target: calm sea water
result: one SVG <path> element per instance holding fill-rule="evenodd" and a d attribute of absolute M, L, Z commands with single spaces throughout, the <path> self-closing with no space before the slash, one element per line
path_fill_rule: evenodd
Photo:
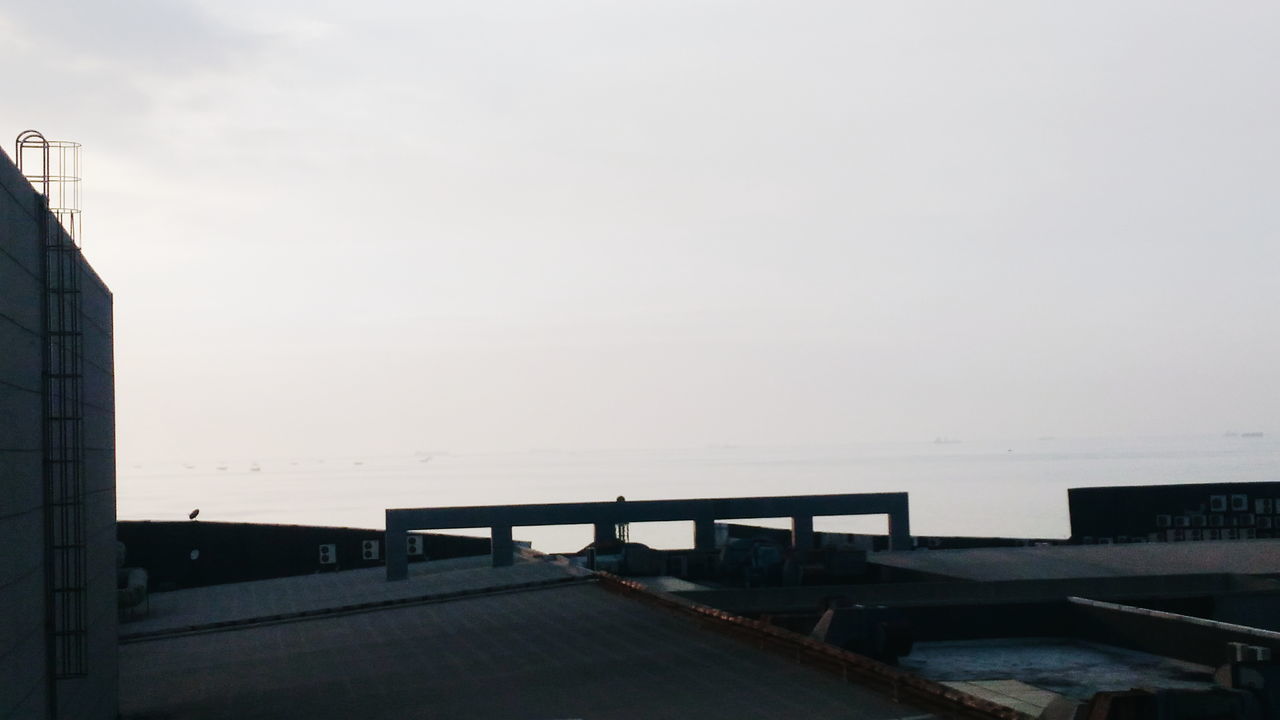
<path fill-rule="evenodd" d="M 911 443 L 792 448 L 714 447 L 693 449 L 530 452 L 343 457 L 267 458 L 144 465 L 119 468 L 118 513 L 121 519 L 179 520 L 198 507 L 201 520 L 260 522 L 382 528 L 385 508 L 612 500 L 620 494 L 632 500 L 675 498 L 896 491 L 909 491 L 913 534 L 1060 537 L 1068 536 L 1067 488 L 1090 486 L 1280 480 L 1280 440 L 1222 436 L 1132 439 L 1047 439 L 1013 442 Z M 589 525 L 552 528 L 518 528 L 516 538 L 531 540 L 537 548 L 553 552 L 575 550 L 590 541 Z M 688 547 L 693 537 L 690 523 L 632 524 L 631 538 L 658 547 Z M 884 532 L 884 517 L 816 518 L 818 531 Z M 786 528 L 782 520 L 761 523 Z"/>

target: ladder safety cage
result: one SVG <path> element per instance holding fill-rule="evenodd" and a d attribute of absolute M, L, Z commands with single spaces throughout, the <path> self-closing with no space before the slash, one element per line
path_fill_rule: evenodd
<path fill-rule="evenodd" d="M 43 247 L 42 265 L 43 287 L 43 468 L 46 584 L 46 625 L 50 634 L 55 678 L 83 677 L 87 674 L 85 469 L 83 427 L 83 334 L 81 324 L 80 274 L 79 143 L 51 141 L 35 130 L 27 130 L 17 136 L 15 159 L 18 168 L 41 194 L 43 207 L 38 216 Z"/>

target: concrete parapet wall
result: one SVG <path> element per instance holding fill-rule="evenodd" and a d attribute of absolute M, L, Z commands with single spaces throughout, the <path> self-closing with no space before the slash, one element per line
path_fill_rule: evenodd
<path fill-rule="evenodd" d="M 1238 642 L 1270 648 L 1274 656 L 1280 656 L 1280 632 L 1265 630 L 1162 611 L 1074 597 L 1069 599 L 1072 610 L 1075 632 L 1079 637 L 1210 666 L 1220 665 L 1228 660 L 1228 642 Z"/>

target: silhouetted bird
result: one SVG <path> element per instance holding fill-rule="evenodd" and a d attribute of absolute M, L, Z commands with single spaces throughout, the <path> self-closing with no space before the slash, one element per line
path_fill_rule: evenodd
<path fill-rule="evenodd" d="M 189 519 L 194 520 L 198 515 L 200 511 L 198 508 L 193 510 L 189 513 Z"/>

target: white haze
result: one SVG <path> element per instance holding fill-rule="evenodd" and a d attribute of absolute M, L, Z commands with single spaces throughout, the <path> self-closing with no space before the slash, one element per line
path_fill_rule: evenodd
<path fill-rule="evenodd" d="M 505 2 L 42 2 L 0 1 L 1 129 L 10 137 L 28 126 L 85 144 L 85 253 L 114 291 L 120 461 L 488 449 L 828 444 L 883 440 L 1280 431 L 1280 243 L 1280 4 L 1261 2 Z"/>

